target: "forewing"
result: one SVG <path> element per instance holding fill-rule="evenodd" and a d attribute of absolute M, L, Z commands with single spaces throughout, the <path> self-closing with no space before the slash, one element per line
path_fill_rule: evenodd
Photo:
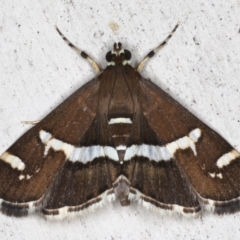
<path fill-rule="evenodd" d="M 106 191 L 111 185 L 108 180 L 104 183 L 101 182 L 100 171 L 97 166 L 98 164 L 95 160 L 102 149 L 96 147 L 91 149 L 93 154 L 80 147 L 82 139 L 86 138 L 88 129 L 95 123 L 100 122 L 97 112 L 98 108 L 99 82 L 98 78 L 89 82 L 79 89 L 60 105 L 41 121 L 16 141 L 6 152 L 1 155 L 0 168 L 0 189 L 1 209 L 4 214 L 19 216 L 26 215 L 30 210 L 46 208 L 54 209 L 68 205 L 80 205 L 94 198 Z M 103 169 L 107 169 L 104 156 L 102 157 Z M 100 190 L 92 190 L 95 184 L 100 186 Z M 57 214 L 53 210 L 50 214 Z M 116 171 L 110 167 L 110 171 Z M 73 200 L 75 194 L 77 198 Z M 107 180 L 110 177 L 105 176 Z M 89 170 L 89 174 L 85 173 Z M 49 214 L 46 210 L 45 213 Z M 102 174 L 108 173 L 108 171 Z"/>
<path fill-rule="evenodd" d="M 142 92 L 142 105 L 143 113 L 146 118 L 150 128 L 152 129 L 160 140 L 165 150 L 175 162 L 181 174 L 192 190 L 192 194 L 197 196 L 199 202 L 204 203 L 206 208 L 210 209 L 218 213 L 233 212 L 239 210 L 240 182 L 240 154 L 224 139 L 220 135 L 210 128 L 152 82 L 142 78 L 140 83 Z M 177 191 L 182 191 L 179 187 Z"/>

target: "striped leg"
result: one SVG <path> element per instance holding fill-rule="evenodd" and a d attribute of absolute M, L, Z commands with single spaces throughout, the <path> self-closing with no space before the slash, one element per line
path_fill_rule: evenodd
<path fill-rule="evenodd" d="M 178 22 L 172 31 L 168 36 L 158 47 L 154 49 L 146 55 L 146 57 L 138 64 L 136 69 L 137 69 L 138 72 L 140 72 L 144 66 L 146 62 L 147 61 L 152 57 L 154 56 L 156 52 L 163 48 L 165 45 L 170 39 L 179 26 L 180 24 L 180 22 Z"/>
<path fill-rule="evenodd" d="M 86 59 L 90 62 L 93 67 L 98 73 L 102 71 L 98 64 L 87 54 L 83 51 L 78 48 L 67 39 L 58 28 L 59 27 L 55 26 L 56 29 L 59 34 L 66 43 L 82 57 Z"/>

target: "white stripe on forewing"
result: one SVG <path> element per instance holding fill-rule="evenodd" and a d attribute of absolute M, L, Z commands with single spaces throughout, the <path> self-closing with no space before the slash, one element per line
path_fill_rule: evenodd
<path fill-rule="evenodd" d="M 44 153 L 45 157 L 47 155 L 50 148 L 54 149 L 56 151 L 63 151 L 66 157 L 68 158 L 74 149 L 74 146 L 70 144 L 64 142 L 60 140 L 53 138 L 51 134 L 43 130 L 41 130 L 39 134 L 39 136 L 43 144 L 44 142 L 45 146 L 46 144 Z"/>
<path fill-rule="evenodd" d="M 125 153 L 124 160 L 125 161 L 131 160 L 134 156 L 140 156 L 148 158 L 157 162 L 163 160 L 167 161 L 174 157 L 175 152 L 179 149 L 185 150 L 183 149 L 191 148 L 195 156 L 197 155 L 195 144 L 198 140 L 201 135 L 201 130 L 198 128 L 190 132 L 189 135 L 178 139 L 177 140 L 170 143 L 166 144 L 166 146 L 157 146 L 144 144 L 138 145 L 133 145 L 128 148 L 127 149 Z"/>
<path fill-rule="evenodd" d="M 86 163 L 100 157 L 107 157 L 113 160 L 118 161 L 119 161 L 118 155 L 116 149 L 112 147 L 106 146 L 100 146 L 96 145 L 98 146 L 82 147 L 74 147 L 74 148 L 71 154 L 68 159 L 71 161 L 76 162 L 74 161 L 79 161 L 83 163 Z"/>
<path fill-rule="evenodd" d="M 216 164 L 218 168 L 223 168 L 223 167 L 228 165 L 234 160 L 238 158 L 240 158 L 240 153 L 236 150 L 235 149 L 231 150 L 231 151 L 227 153 L 222 155 L 217 161 Z"/>
<path fill-rule="evenodd" d="M 140 156 L 144 157 L 149 158 L 149 160 L 161 161 L 162 160 L 170 160 L 171 158 L 169 151 L 167 151 L 166 147 L 154 146 L 152 145 L 142 144 L 140 145 L 133 145 L 127 149 L 125 153 L 124 160 L 125 161 L 131 160 L 134 156 Z"/>
<path fill-rule="evenodd" d="M 90 162 L 94 160 L 96 158 L 103 157 L 107 157 L 113 160 L 118 161 L 119 161 L 118 155 L 116 149 L 112 147 L 108 146 L 101 146 L 95 145 L 97 146 L 81 147 L 76 147 L 70 144 L 64 142 L 60 140 L 53 138 L 51 134 L 43 130 L 41 130 L 39 134 L 41 140 L 45 145 L 45 149 L 44 153 L 45 157 L 47 155 L 50 148 L 51 148 L 56 151 L 63 151 L 67 159 L 74 162 L 78 161 L 84 163 Z"/>
<path fill-rule="evenodd" d="M 133 121 L 129 118 L 111 118 L 109 122 L 109 124 L 117 124 L 121 123 L 126 124 L 131 124 L 132 122 Z"/>
<path fill-rule="evenodd" d="M 13 169 L 15 169 L 15 168 L 21 171 L 25 169 L 25 165 L 23 161 L 18 157 L 13 155 L 8 152 L 4 152 L 0 157 L 0 159 L 9 164 L 10 164 Z"/>

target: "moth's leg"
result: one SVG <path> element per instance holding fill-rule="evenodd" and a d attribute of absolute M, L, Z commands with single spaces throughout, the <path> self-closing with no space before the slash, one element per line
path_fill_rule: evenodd
<path fill-rule="evenodd" d="M 21 124 L 26 124 L 35 125 L 40 122 L 40 120 L 36 120 L 34 121 L 21 121 Z"/>
<path fill-rule="evenodd" d="M 82 57 L 88 60 L 96 71 L 99 73 L 102 71 L 98 64 L 87 54 L 83 51 L 78 48 L 68 40 L 58 28 L 59 27 L 55 26 L 56 29 L 59 34 L 66 43 Z"/>
<path fill-rule="evenodd" d="M 147 54 L 143 60 L 138 64 L 136 69 L 137 69 L 138 72 L 140 72 L 144 66 L 147 61 L 152 57 L 154 56 L 156 52 L 163 48 L 165 45 L 170 39 L 174 33 L 177 29 L 180 24 L 180 22 L 178 22 L 172 31 L 164 41 L 157 47 Z"/>

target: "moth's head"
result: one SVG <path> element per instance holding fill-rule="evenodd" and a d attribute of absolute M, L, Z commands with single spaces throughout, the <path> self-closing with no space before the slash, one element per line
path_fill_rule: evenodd
<path fill-rule="evenodd" d="M 120 43 L 114 43 L 113 48 L 113 50 L 108 52 L 106 55 L 106 59 L 108 63 L 109 66 L 122 65 L 130 64 L 131 55 L 130 51 L 127 50 L 122 48 L 122 44 Z"/>

